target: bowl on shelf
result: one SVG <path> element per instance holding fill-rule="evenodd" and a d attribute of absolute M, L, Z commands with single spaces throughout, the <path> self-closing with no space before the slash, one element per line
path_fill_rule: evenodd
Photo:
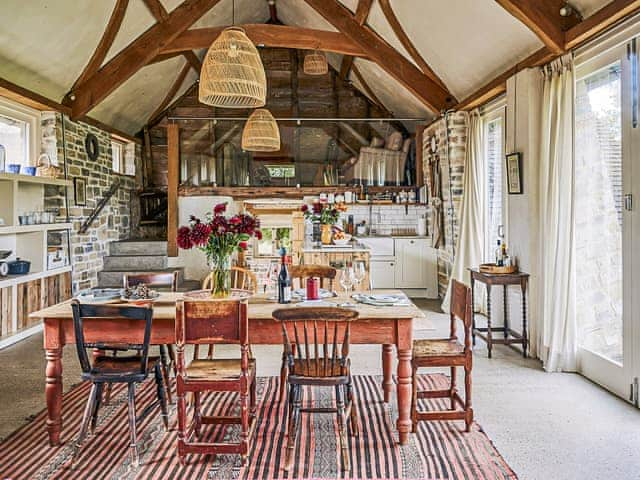
<path fill-rule="evenodd" d="M 8 164 L 6 170 L 6 172 L 15 174 L 19 174 L 20 173 L 21 165 L 19 164 Z"/>
<path fill-rule="evenodd" d="M 29 273 L 30 267 L 30 262 L 25 260 L 21 260 L 20 258 L 16 258 L 16 260 L 9 262 L 7 262 L 9 269 L 8 273 L 11 275 L 21 275 Z"/>
<path fill-rule="evenodd" d="M 340 238 L 336 238 L 335 234 L 334 233 L 333 243 L 336 245 L 343 246 L 348 244 L 351 240 L 352 236 L 349 234 L 341 234 L 344 235 Z"/>
<path fill-rule="evenodd" d="M 26 166 L 22 168 L 23 174 L 31 176 L 35 176 L 36 172 L 36 167 L 32 166 Z"/>

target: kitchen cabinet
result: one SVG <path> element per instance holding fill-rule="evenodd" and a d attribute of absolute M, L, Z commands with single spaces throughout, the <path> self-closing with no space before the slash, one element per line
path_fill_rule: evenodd
<path fill-rule="evenodd" d="M 421 238 L 395 238 L 395 257 L 394 280 L 395 288 L 418 289 L 428 289 L 427 297 L 437 296 L 437 251 L 431 247 L 429 239 Z"/>
<path fill-rule="evenodd" d="M 395 265 L 395 261 L 391 260 L 377 261 L 370 261 L 370 274 L 372 281 L 372 288 L 377 289 L 391 289 L 395 288 L 395 281 L 394 277 Z"/>

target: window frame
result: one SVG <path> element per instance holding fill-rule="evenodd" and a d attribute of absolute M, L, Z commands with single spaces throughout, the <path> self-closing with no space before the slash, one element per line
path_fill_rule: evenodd
<path fill-rule="evenodd" d="M 136 177 L 135 152 L 135 143 L 127 140 L 115 135 L 111 135 L 110 141 L 111 143 L 111 150 L 112 171 L 114 174 L 132 177 Z M 119 168 L 117 171 L 114 167 L 114 145 L 118 145 L 120 153 Z M 133 167 L 131 172 L 128 171 L 127 154 L 129 149 L 133 149 Z"/>
<path fill-rule="evenodd" d="M 37 166 L 38 159 L 41 151 L 41 111 L 34 109 L 0 96 L 0 114 L 15 120 L 27 123 L 27 158 L 28 166 Z"/>
<path fill-rule="evenodd" d="M 501 172 L 501 177 L 502 188 L 501 192 L 502 220 L 502 241 L 509 245 L 508 230 L 508 201 L 506 171 L 506 131 L 507 127 L 506 102 L 504 98 L 481 111 L 484 144 L 483 149 L 483 158 L 485 169 L 485 176 L 484 183 L 486 191 L 485 204 L 483 215 L 485 219 L 485 230 L 483 233 L 483 239 L 485 254 L 485 261 L 492 261 L 495 248 L 496 237 L 492 237 L 498 232 L 490 232 L 488 222 L 489 217 L 488 192 L 488 134 L 489 125 L 497 120 L 501 120 L 502 126 L 502 149 L 499 161 L 502 167 Z"/>

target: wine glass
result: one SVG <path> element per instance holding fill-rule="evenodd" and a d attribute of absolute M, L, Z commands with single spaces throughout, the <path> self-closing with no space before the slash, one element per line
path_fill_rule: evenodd
<path fill-rule="evenodd" d="M 362 282 L 366 276 L 366 272 L 365 263 L 362 261 L 355 261 L 353 267 L 355 287 L 359 287 Z"/>
<path fill-rule="evenodd" d="M 340 284 L 343 288 L 349 298 L 349 293 L 354 283 L 354 271 L 352 266 L 345 266 L 342 270 L 340 276 Z"/>

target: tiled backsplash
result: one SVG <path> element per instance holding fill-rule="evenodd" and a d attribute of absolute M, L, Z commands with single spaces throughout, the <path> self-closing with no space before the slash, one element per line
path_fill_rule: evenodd
<path fill-rule="evenodd" d="M 354 224 L 360 223 L 364 220 L 372 229 L 372 233 L 387 235 L 396 234 L 408 234 L 417 232 L 418 219 L 427 223 L 427 233 L 430 233 L 430 223 L 429 206 L 421 204 L 411 204 L 406 206 L 398 204 L 388 205 L 348 205 L 347 211 L 342 214 L 341 218 L 347 220 L 349 215 L 354 215 Z"/>

